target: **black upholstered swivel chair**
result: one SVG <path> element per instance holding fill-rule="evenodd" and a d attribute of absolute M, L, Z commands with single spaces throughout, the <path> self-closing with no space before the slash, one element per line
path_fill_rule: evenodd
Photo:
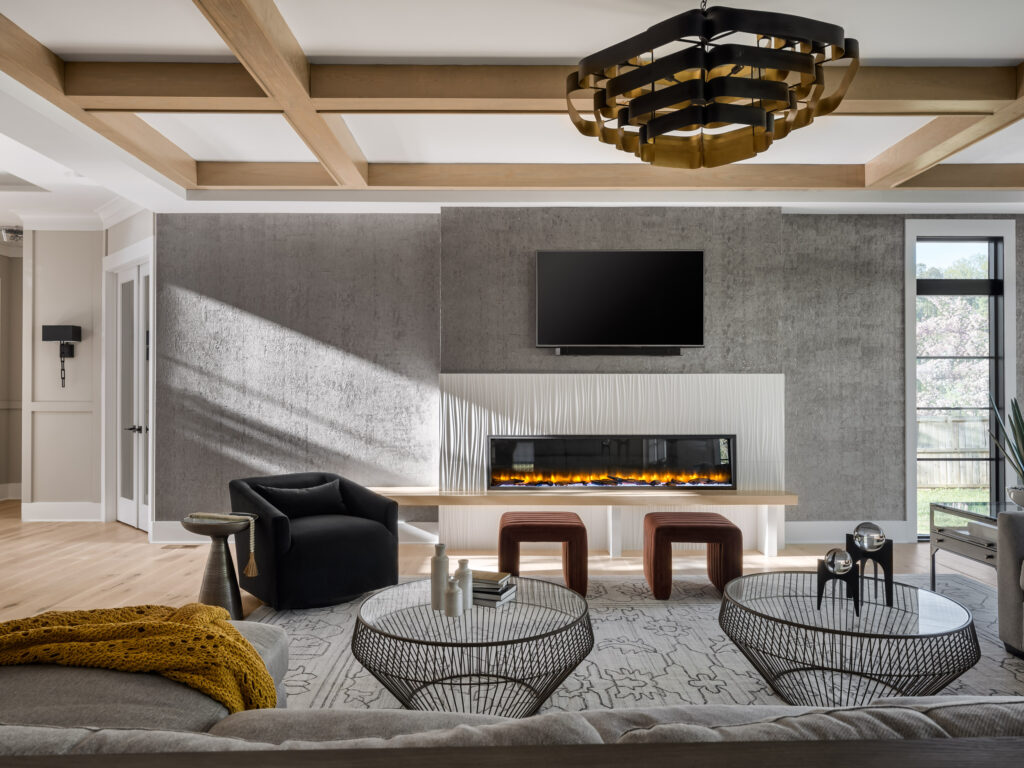
<path fill-rule="evenodd" d="M 233 480 L 228 484 L 233 512 L 256 513 L 255 550 L 259 574 L 249 578 L 242 571 L 249 558 L 248 532 L 235 536 L 240 586 L 276 609 L 317 607 L 339 603 L 370 590 L 398 583 L 397 503 L 333 473 L 303 473 Z"/>

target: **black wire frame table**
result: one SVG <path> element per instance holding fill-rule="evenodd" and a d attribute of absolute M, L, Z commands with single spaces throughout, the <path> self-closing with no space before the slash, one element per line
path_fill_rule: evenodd
<path fill-rule="evenodd" d="M 827 593 L 820 611 L 816 609 L 816 572 L 774 572 L 738 577 L 725 586 L 719 617 L 720 626 L 772 688 L 787 704 L 824 707 L 864 705 L 881 696 L 924 696 L 936 694 L 977 663 L 980 658 L 980 649 L 971 612 L 959 603 L 934 592 L 898 582 L 894 584 L 892 608 L 870 588 L 870 578 L 861 590 L 861 616 L 856 616 L 851 602 L 842 591 Z"/>
<path fill-rule="evenodd" d="M 593 649 L 594 637 L 586 600 L 575 592 L 555 583 L 513 576 L 518 590 L 514 601 L 498 608 L 476 606 L 459 618 L 450 618 L 430 607 L 430 580 L 415 581 L 382 590 L 368 597 L 360 607 L 352 637 L 352 651 L 355 658 L 408 709 L 473 713 L 522 718 L 536 713 L 541 706 Z"/>

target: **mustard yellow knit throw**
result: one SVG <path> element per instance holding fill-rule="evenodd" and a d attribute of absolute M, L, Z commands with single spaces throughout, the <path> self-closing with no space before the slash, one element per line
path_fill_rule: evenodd
<path fill-rule="evenodd" d="M 220 702 L 232 713 L 248 709 L 271 708 L 276 705 L 275 687 L 263 661 L 251 644 L 228 622 L 229 612 L 219 607 L 193 603 L 180 608 L 150 605 L 83 611 L 51 611 L 29 618 L 0 623 L 0 665 L 33 664 L 52 664 L 154 673 L 189 686 Z"/>

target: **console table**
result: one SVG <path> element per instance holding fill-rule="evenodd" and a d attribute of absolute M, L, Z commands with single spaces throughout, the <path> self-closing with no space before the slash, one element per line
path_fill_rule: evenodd
<path fill-rule="evenodd" d="M 1010 502 L 992 504 L 987 502 L 954 502 L 950 503 L 931 503 L 929 508 L 930 572 L 931 590 L 935 590 L 936 580 L 935 559 L 938 551 L 947 551 L 995 568 L 997 549 L 997 520 L 999 513 L 1007 509 L 1018 510 L 1018 506 Z"/>
<path fill-rule="evenodd" d="M 781 508 L 798 505 L 798 495 L 785 491 L 748 491 L 685 489 L 669 490 L 634 488 L 609 490 L 590 488 L 491 491 L 480 493 L 452 493 L 429 487 L 377 487 L 370 489 L 394 500 L 401 506 L 493 506 L 526 507 L 605 506 L 608 514 L 608 549 L 611 557 L 621 557 L 622 534 L 621 506 L 685 507 L 710 505 L 723 506 L 750 506 L 758 509 L 758 549 L 768 556 L 777 556 L 779 540 L 783 538 L 784 515 Z"/>

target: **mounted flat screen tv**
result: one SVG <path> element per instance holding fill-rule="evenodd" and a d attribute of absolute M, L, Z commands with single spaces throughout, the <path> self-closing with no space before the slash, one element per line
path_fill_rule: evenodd
<path fill-rule="evenodd" d="M 703 347 L 703 255 L 702 251 L 644 250 L 640 251 L 538 251 L 537 256 L 537 347 Z"/>

